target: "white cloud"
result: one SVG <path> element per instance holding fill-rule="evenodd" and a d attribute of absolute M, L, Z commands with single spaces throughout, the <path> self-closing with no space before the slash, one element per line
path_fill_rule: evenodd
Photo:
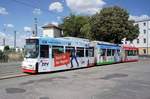
<path fill-rule="evenodd" d="M 54 2 L 49 5 L 49 10 L 52 11 L 62 12 L 63 11 L 63 7 L 62 3 L 58 2 Z"/>
<path fill-rule="evenodd" d="M 146 15 L 136 16 L 130 15 L 129 18 L 129 20 L 135 20 L 136 21 L 145 19 L 149 19 L 150 17 L 150 16 Z"/>
<path fill-rule="evenodd" d="M 41 9 L 36 8 L 33 10 L 33 14 L 37 15 L 41 15 L 42 13 Z"/>
<path fill-rule="evenodd" d="M 10 28 L 14 28 L 14 25 L 12 24 L 4 24 L 4 27 Z"/>
<path fill-rule="evenodd" d="M 6 37 L 5 33 L 1 32 L 0 33 L 0 38 L 2 38 Z"/>
<path fill-rule="evenodd" d="M 58 26 L 59 24 L 59 23 L 55 21 L 51 21 L 51 23 L 47 22 L 46 22 L 40 27 L 46 26 L 44 25 L 52 24 Z M 43 29 L 42 28 L 42 30 L 43 30 Z"/>
<path fill-rule="evenodd" d="M 0 15 L 7 15 L 8 13 L 4 7 L 0 7 Z"/>
<path fill-rule="evenodd" d="M 24 29 L 25 32 L 32 32 L 32 28 L 27 26 L 25 26 Z"/>
<path fill-rule="evenodd" d="M 60 24 L 58 22 L 52 21 L 51 23 L 54 25 L 58 26 Z"/>
<path fill-rule="evenodd" d="M 67 6 L 74 12 L 78 14 L 87 14 L 91 15 L 97 13 L 95 12 L 99 12 L 106 3 L 102 0 L 66 0 Z"/>

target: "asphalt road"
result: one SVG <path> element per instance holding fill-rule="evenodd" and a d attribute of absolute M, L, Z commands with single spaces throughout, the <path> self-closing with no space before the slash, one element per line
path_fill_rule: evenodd
<path fill-rule="evenodd" d="M 83 69 L 69 71 L 53 73 L 46 74 L 34 75 L 23 77 L 0 80 L 0 99 L 150 99 L 150 60 L 144 60 L 134 63 L 126 63 L 95 67 Z"/>
<path fill-rule="evenodd" d="M 13 75 L 18 75 L 23 74 L 21 70 L 21 62 L 11 62 L 9 63 L 0 63 L 0 78 L 1 78 Z"/>

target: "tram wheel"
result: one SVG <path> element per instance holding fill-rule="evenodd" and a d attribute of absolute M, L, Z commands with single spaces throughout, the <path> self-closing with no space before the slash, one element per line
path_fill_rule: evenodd
<path fill-rule="evenodd" d="M 38 63 L 36 63 L 35 73 L 37 74 L 38 72 Z"/>

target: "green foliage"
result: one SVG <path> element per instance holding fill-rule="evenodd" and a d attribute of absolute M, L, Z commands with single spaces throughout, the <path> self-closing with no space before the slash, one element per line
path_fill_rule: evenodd
<path fill-rule="evenodd" d="M 9 51 L 10 49 L 8 45 L 4 47 L 4 51 Z"/>
<path fill-rule="evenodd" d="M 139 29 L 138 25 L 135 25 L 133 26 L 134 21 L 129 21 L 128 26 L 129 30 L 128 28 L 128 32 L 126 32 L 126 36 L 127 40 L 131 41 L 138 37 L 139 33 Z"/>
<path fill-rule="evenodd" d="M 68 36 L 79 37 L 84 37 L 84 33 L 82 33 L 83 29 L 82 27 L 85 25 L 89 23 L 88 20 L 89 18 L 85 16 L 78 16 L 71 14 L 71 15 L 65 18 L 64 18 L 63 22 L 60 26 L 64 31 L 64 36 Z"/>
<path fill-rule="evenodd" d="M 100 13 L 98 13 L 93 16 L 92 17 L 90 21 L 91 25 L 91 30 L 94 35 L 95 39 L 98 40 L 106 41 L 116 43 L 120 43 L 123 38 L 127 38 L 128 40 L 132 40 L 136 38 L 138 36 L 139 32 L 138 28 L 136 28 L 138 27 L 133 25 L 134 21 L 129 21 L 129 15 L 127 11 L 126 10 L 116 6 L 113 7 L 105 8 L 100 11 Z"/>
<path fill-rule="evenodd" d="M 22 61 L 23 59 L 23 53 L 19 52 L 15 52 L 17 51 L 13 48 L 8 47 L 10 46 L 5 46 L 4 49 L 4 51 L 1 51 L 0 49 L 0 62 L 4 62 L 17 61 Z"/>
<path fill-rule="evenodd" d="M 0 50 L 0 62 L 8 62 L 8 58 L 7 54 L 6 54 Z"/>
<path fill-rule="evenodd" d="M 134 21 L 129 20 L 129 14 L 126 10 L 116 6 L 113 7 L 103 8 L 100 12 L 90 17 L 85 16 L 81 16 L 77 15 L 77 16 L 72 14 L 64 19 L 62 24 L 60 26 L 64 31 L 64 36 L 82 37 L 94 40 L 107 41 L 107 42 L 120 43 L 123 38 L 127 38 L 126 39 L 131 41 L 136 38 L 139 34 L 139 29 L 137 25 L 134 26 Z"/>
<path fill-rule="evenodd" d="M 2 59 L 3 55 L 3 53 L 0 49 L 0 59 Z"/>
<path fill-rule="evenodd" d="M 87 24 L 83 25 L 80 30 L 82 37 L 89 39 L 93 39 L 93 36 L 91 32 L 91 26 L 88 22 Z"/>

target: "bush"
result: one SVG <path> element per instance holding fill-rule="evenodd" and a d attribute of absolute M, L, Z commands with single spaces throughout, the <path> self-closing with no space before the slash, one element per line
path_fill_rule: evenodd
<path fill-rule="evenodd" d="M 3 53 L 0 49 L 0 62 L 9 62 L 16 61 L 14 62 L 18 61 L 22 61 L 23 59 L 23 53 L 19 52 L 15 52 L 11 50 L 7 50 L 6 52 L 6 49 Z"/>
<path fill-rule="evenodd" d="M 8 60 L 11 61 L 22 61 L 23 59 L 23 54 L 21 53 L 16 52 L 12 52 L 8 54 Z"/>
<path fill-rule="evenodd" d="M 0 62 L 8 62 L 8 55 L 0 50 Z"/>

